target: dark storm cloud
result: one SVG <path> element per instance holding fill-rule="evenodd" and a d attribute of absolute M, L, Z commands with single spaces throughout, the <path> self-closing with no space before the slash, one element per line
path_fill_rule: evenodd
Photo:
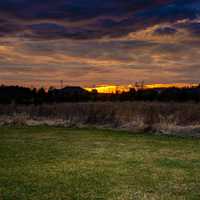
<path fill-rule="evenodd" d="M 137 10 L 141 10 L 145 8 L 151 7 L 158 4 L 163 4 L 168 2 L 172 2 L 174 0 L 130 0 L 126 1 L 118 0 L 111 0 L 107 1 L 97 0 L 89 1 L 91 0 L 75 0 L 77 1 L 69 0 L 62 0 L 58 1 L 50 0 L 43 1 L 39 0 L 8 0 L 2 1 L 0 3 L 1 10 L 8 15 L 13 16 L 17 18 L 24 18 L 24 20 L 43 19 L 66 19 L 69 21 L 77 21 L 92 18 L 99 16 L 116 16 L 126 14 Z"/>
<path fill-rule="evenodd" d="M 92 39 L 99 38 L 104 36 L 115 37 L 123 36 L 131 32 L 143 29 L 152 25 L 163 22 L 172 22 L 181 19 L 195 19 L 199 11 L 200 6 L 197 0 L 92 0 L 78 0 L 74 1 L 70 0 L 59 0 L 61 1 L 49 0 L 44 1 L 38 0 L 2 0 L 0 3 L 0 36 L 14 36 L 41 39 L 56 39 L 61 38 L 84 39 Z"/>

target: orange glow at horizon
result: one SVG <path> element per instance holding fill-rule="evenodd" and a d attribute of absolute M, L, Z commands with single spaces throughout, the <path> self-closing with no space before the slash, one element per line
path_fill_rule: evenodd
<path fill-rule="evenodd" d="M 131 89 L 129 88 L 132 88 L 132 85 L 127 86 L 123 86 L 109 85 L 105 85 L 101 86 L 98 86 L 94 88 L 84 88 L 88 91 L 91 92 L 93 90 L 97 90 L 98 93 L 115 93 L 119 92 L 117 93 L 127 92 Z"/>
<path fill-rule="evenodd" d="M 131 88 L 138 89 L 145 89 L 162 88 L 169 88 L 173 87 L 177 88 L 194 87 L 198 86 L 200 84 L 196 84 L 180 83 L 175 83 L 173 84 L 148 84 L 144 85 L 140 84 L 130 85 L 125 86 L 109 85 L 105 85 L 99 86 L 92 88 L 89 87 L 84 89 L 90 92 L 94 90 L 97 90 L 98 93 L 119 93 L 126 92 L 130 91 Z"/>

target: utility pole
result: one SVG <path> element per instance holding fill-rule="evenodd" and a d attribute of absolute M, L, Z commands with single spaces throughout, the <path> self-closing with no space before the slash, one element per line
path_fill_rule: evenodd
<path fill-rule="evenodd" d="M 143 91 L 144 87 L 144 81 L 142 81 L 141 84 L 141 88 Z"/>
<path fill-rule="evenodd" d="M 63 89 L 63 80 L 61 80 L 60 83 L 61 89 Z"/>

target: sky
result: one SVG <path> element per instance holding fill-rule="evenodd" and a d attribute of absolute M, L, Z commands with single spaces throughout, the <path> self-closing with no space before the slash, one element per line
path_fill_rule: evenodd
<path fill-rule="evenodd" d="M 78 85 L 86 87 L 97 85 L 123 85 L 135 83 L 137 81 L 143 81 L 146 83 L 200 83 L 200 0 L 56 0 L 0 0 L 0 84 L 35 86 L 58 86 L 61 80 L 67 85 Z"/>

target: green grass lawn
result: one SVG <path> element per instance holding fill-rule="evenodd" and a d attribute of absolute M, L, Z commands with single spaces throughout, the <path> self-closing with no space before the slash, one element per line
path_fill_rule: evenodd
<path fill-rule="evenodd" d="M 200 140 L 196 139 L 146 135 L 139 134 L 135 135 L 127 132 L 102 130 L 82 129 L 51 128 L 42 126 L 43 127 L 32 127 L 18 128 L 4 127 L 0 128 L 0 200 L 72 200 L 132 200 L 136 199 L 141 200 L 152 200 L 156 199 L 160 200 L 187 199 L 200 199 Z"/>

